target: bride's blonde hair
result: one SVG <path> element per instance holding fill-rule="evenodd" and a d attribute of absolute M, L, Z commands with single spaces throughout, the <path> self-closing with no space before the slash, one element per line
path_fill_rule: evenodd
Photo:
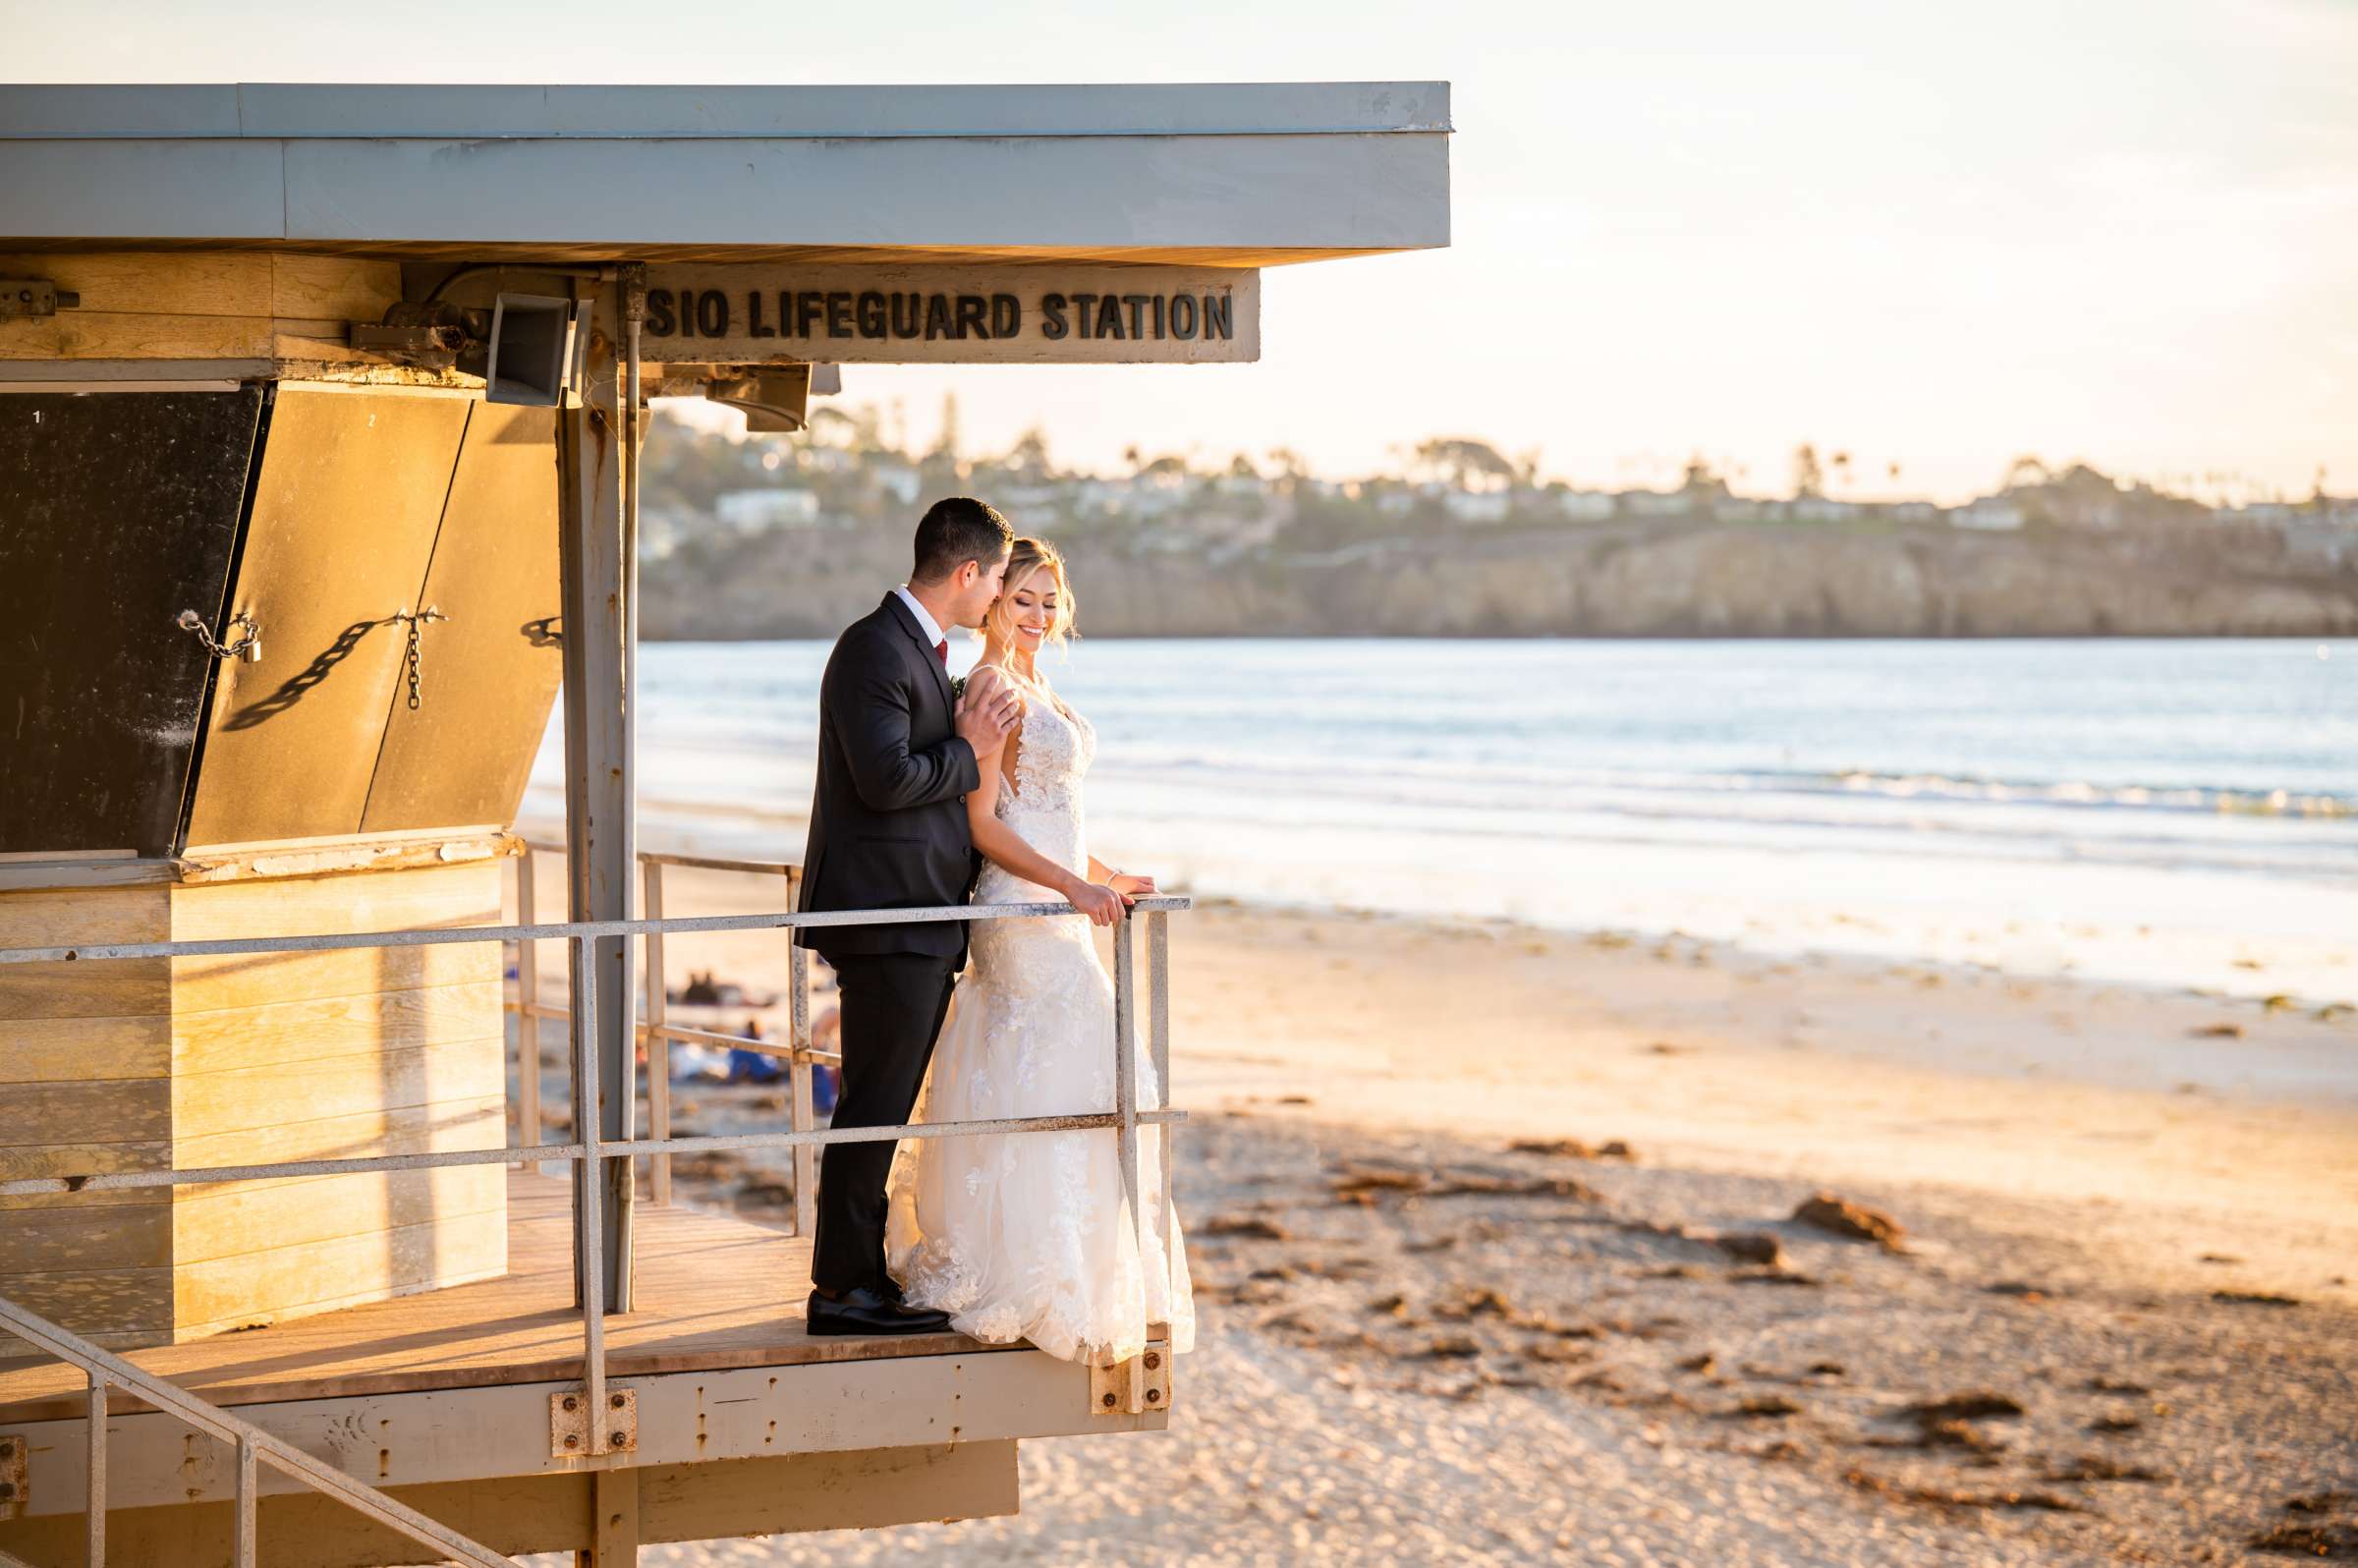
<path fill-rule="evenodd" d="M 1042 570 L 1053 574 L 1058 599 L 1042 644 L 1060 645 L 1076 635 L 1073 628 L 1077 606 L 1062 555 L 1044 539 L 1020 535 L 1013 542 L 1000 595 L 985 616 L 985 633 L 1005 646 L 1014 646 L 1013 593 L 1027 581 Z"/>

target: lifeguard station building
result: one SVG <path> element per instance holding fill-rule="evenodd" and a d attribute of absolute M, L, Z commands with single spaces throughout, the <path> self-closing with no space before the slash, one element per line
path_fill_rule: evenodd
<path fill-rule="evenodd" d="M 661 945 L 698 932 L 922 914 L 797 915 L 793 866 L 733 864 L 777 880 L 774 916 L 663 919 L 660 855 L 640 854 L 632 820 L 638 457 L 650 396 L 708 396 L 745 408 L 755 430 L 792 431 L 845 364 L 945 362 L 1190 364 L 1260 357 L 1263 269 L 1448 243 L 1447 87 L 1433 83 L 1007 87 L 118 86 L 0 88 L 0 1563 L 361 1566 L 572 1549 L 608 1568 L 649 1542 L 1014 1511 L 1019 1439 L 1161 1428 L 1184 1388 L 1161 1352 L 1096 1370 L 959 1338 L 815 1340 L 803 1333 L 804 1238 L 668 1203 L 671 1155 L 764 1143 L 793 1148 L 802 1215 L 826 1129 L 811 1114 L 807 978 L 794 961 L 793 1113 L 773 1135 L 671 1137 L 665 1050 L 702 1035 L 665 1020 Z M 1136 1099 L 1135 1051 L 1168 1049 L 1166 899 L 1144 901 L 1116 939 L 1118 1102 L 987 1131 L 1077 1130 L 1121 1141 L 1136 1224 L 1167 1224 L 1168 1192 L 1139 1192 L 1137 1151 L 1183 1114 Z M 542 921 L 513 829 L 529 767 L 561 692 L 567 778 L 566 919 Z M 541 1026 L 569 1041 L 571 1108 L 539 1104 Z M 1029 906 L 935 912 L 936 918 L 1038 918 Z"/>

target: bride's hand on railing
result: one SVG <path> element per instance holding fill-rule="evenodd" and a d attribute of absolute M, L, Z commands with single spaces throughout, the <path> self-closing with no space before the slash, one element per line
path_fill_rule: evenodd
<path fill-rule="evenodd" d="M 1074 877 L 1064 890 L 1067 899 L 1077 911 L 1086 916 L 1095 924 L 1109 926 L 1117 924 L 1127 907 L 1128 899 L 1110 886 Z"/>
<path fill-rule="evenodd" d="M 1105 884 L 1128 900 L 1144 897 L 1155 896 L 1158 892 L 1155 879 L 1151 875 L 1115 872 L 1107 877 Z"/>

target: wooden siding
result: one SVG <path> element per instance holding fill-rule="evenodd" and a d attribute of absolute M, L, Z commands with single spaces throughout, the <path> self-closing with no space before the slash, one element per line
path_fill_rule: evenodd
<path fill-rule="evenodd" d="M 0 1178 L 500 1147 L 506 1140 L 500 948 L 484 945 L 0 967 Z M 0 1293 L 117 1349 L 156 1345 L 499 1275 L 506 1268 L 505 1170 L 485 1166 L 0 1200 Z M 0 945 L 331 933 L 495 923 L 502 913 L 499 862 L 480 860 L 307 877 L 0 892 Z M 0 1357 L 25 1349 L 0 1335 Z"/>

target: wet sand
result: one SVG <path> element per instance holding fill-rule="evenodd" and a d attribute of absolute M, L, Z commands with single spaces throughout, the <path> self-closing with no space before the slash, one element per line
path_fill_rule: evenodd
<path fill-rule="evenodd" d="M 646 1550 L 649 1563 L 1144 1561 L 1557 1561 L 1614 1563 L 2222 1563 L 2280 1559 L 2253 1542 L 2358 1553 L 2358 1021 L 2317 999 L 2295 1007 L 1855 960 L 1773 961 L 1700 942 L 1213 907 L 1173 919 L 1176 1094 L 1198 1116 L 1180 1139 L 1179 1190 L 1194 1237 L 1203 1347 L 1182 1365 L 1169 1435 L 1027 1443 L 1019 1519 Z M 783 980 L 779 935 L 674 940 L 674 984 L 696 968 L 761 989 Z M 683 1192 L 756 1215 L 781 1198 L 760 1168 L 720 1160 L 684 1179 Z M 1897 1223 L 1896 1245 L 1846 1238 L 1793 1217 L 1821 1191 Z M 768 1116 L 762 1091 L 682 1086 L 699 1126 Z M 769 888 L 716 876 L 673 894 L 680 909 L 756 908 Z"/>

